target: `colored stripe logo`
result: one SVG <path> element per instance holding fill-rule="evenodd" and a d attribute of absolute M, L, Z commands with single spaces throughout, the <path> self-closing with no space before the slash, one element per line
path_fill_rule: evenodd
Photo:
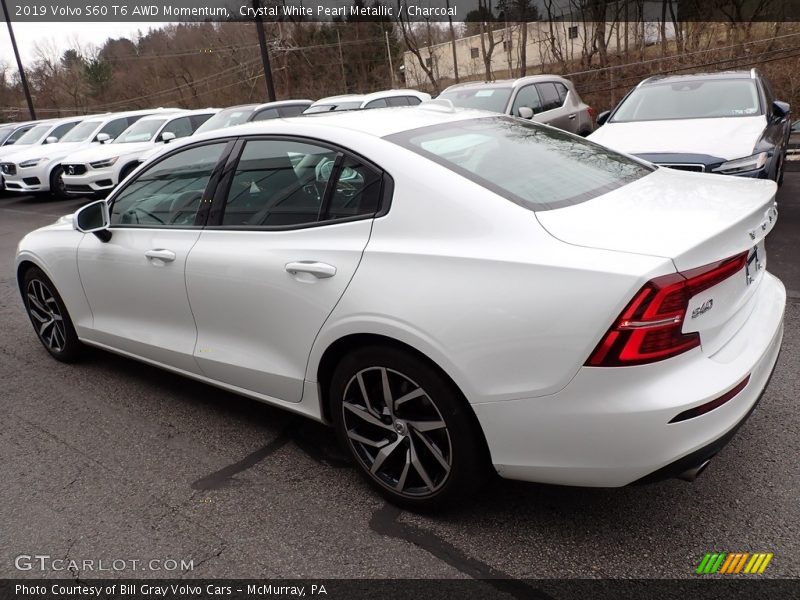
<path fill-rule="evenodd" d="M 774 555 L 773 553 L 735 553 L 715 552 L 713 553 L 706 553 L 697 568 L 695 573 L 703 575 L 720 573 L 718 574 L 763 574 Z"/>

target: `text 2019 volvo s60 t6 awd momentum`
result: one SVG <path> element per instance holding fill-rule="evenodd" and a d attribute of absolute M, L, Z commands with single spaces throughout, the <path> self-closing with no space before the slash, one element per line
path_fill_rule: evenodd
<path fill-rule="evenodd" d="M 365 477 L 391 500 L 417 509 L 439 505 L 469 493 L 493 467 L 502 476 L 521 480 L 590 486 L 614 486 L 696 471 L 719 449 L 755 406 L 774 367 L 782 340 L 785 289 L 766 269 L 764 240 L 776 220 L 775 182 L 679 172 L 642 163 L 565 132 L 512 117 L 455 110 L 435 101 L 417 108 L 387 109 L 249 124 L 185 139 L 143 166 L 107 198 L 23 237 L 15 263 L 22 297 L 38 336 L 55 359 L 74 360 L 84 344 L 111 350 L 332 424 Z"/>

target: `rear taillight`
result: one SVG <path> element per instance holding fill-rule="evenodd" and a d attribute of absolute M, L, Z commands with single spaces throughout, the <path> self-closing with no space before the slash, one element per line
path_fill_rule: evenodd
<path fill-rule="evenodd" d="M 593 122 L 595 119 L 597 114 L 595 110 L 592 106 L 587 106 L 587 110 L 590 118 Z"/>
<path fill-rule="evenodd" d="M 722 261 L 687 271 L 658 277 L 646 283 L 637 293 L 605 335 L 586 362 L 586 366 L 629 366 L 654 362 L 675 356 L 700 345 L 699 333 L 682 333 L 682 328 L 690 299 L 699 293 L 723 281 L 743 269 L 747 259 L 747 252 L 738 255 Z"/>

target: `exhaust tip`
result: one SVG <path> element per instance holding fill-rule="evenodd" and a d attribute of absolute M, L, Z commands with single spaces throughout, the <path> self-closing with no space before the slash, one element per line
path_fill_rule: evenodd
<path fill-rule="evenodd" d="M 686 470 L 678 475 L 677 478 L 687 482 L 691 482 L 695 481 L 700 474 L 704 471 L 711 461 L 711 459 L 707 459 L 701 463 L 691 468 Z"/>

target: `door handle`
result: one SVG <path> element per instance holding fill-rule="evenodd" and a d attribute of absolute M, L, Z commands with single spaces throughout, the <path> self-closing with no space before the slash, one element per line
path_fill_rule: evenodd
<path fill-rule="evenodd" d="M 308 273 L 319 279 L 330 278 L 336 274 L 336 267 L 323 262 L 311 261 L 294 261 L 286 264 L 285 269 L 289 274 L 296 275 L 299 273 Z"/>
<path fill-rule="evenodd" d="M 152 261 L 160 261 L 160 263 L 172 262 L 176 259 L 176 255 L 173 251 L 166 249 L 153 249 L 145 252 L 145 256 Z"/>
<path fill-rule="evenodd" d="M 567 117 L 571 120 L 574 120 L 576 118 L 576 114 L 572 114 Z"/>

